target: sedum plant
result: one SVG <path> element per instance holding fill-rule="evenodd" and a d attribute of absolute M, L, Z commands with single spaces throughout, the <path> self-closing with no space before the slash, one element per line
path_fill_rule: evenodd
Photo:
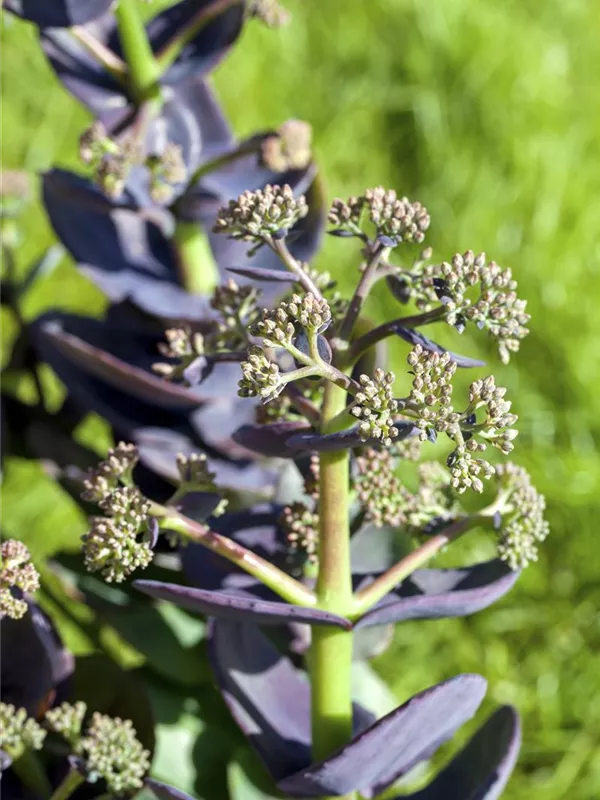
<path fill-rule="evenodd" d="M 224 703 L 270 775 L 263 797 L 493 799 L 501 794 L 517 758 L 521 733 L 516 709 L 499 708 L 430 783 L 415 791 L 409 776 L 475 714 L 487 690 L 484 677 L 465 673 L 426 689 L 383 716 L 357 699 L 352 688 L 354 667 L 387 647 L 390 626 L 406 621 L 470 615 L 507 594 L 548 533 L 544 502 L 525 470 L 510 460 L 518 430 L 510 391 L 479 370 L 467 386 L 460 373 L 485 367 L 483 363 L 447 350 L 422 331 L 435 325 L 490 336 L 504 364 L 518 351 L 530 320 L 511 271 L 470 250 L 438 262 L 425 242 L 431 219 L 424 205 L 379 186 L 326 207 L 307 124 L 295 119 L 241 141 L 235 139 L 206 78 L 253 17 L 277 27 L 288 15 L 272 0 L 184 0 L 154 15 L 140 1 L 5 0 L 4 9 L 38 26 L 41 46 L 62 84 L 95 115 L 79 139 L 83 175 L 55 169 L 42 176 L 43 202 L 55 232 L 82 272 L 104 291 L 109 305 L 102 320 L 52 311 L 27 324 L 18 304 L 28 285 L 9 281 L 9 300 L 23 329 L 9 369 L 32 374 L 39 397 L 32 407 L 8 397 L 6 413 L 10 430 L 26 430 L 24 450 L 41 460 L 91 515 L 81 542 L 83 568 L 103 580 L 208 617 L 208 660 Z M 62 800 L 80 796 L 128 797 L 144 788 L 160 799 L 190 796 L 149 776 L 152 754 L 129 720 L 90 708 L 68 690 L 74 667 L 50 620 L 32 598 L 41 580 L 25 545 L 12 539 L 1 546 L 0 587 L 3 639 L 10 645 L 7 672 L 11 679 L 0 706 L 2 766 L 35 796 Z M 354 293 L 343 296 L 330 275 L 310 265 L 325 226 L 358 263 Z M 444 569 L 429 562 L 475 531 L 484 531 L 495 554 L 484 562 Z M 72 435 L 89 411 L 106 420 L 117 443 L 100 463 Z M 379 283 L 407 310 L 394 319 L 372 321 L 364 304 Z M 67 388 L 66 400 L 50 411 L 37 370 L 41 361 L 49 363 Z M 397 375 L 388 367 L 386 343 L 406 342 L 406 369 Z"/>

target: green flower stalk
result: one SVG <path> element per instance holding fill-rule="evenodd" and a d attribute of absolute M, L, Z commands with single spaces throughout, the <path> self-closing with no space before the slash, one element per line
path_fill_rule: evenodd
<path fill-rule="evenodd" d="M 15 619 L 21 619 L 27 612 L 28 607 L 26 600 L 22 599 L 19 593 L 23 592 L 31 594 L 37 591 L 40 585 L 38 573 L 31 561 L 31 555 L 27 547 L 23 543 L 10 538 L 2 543 L 0 553 L 0 617 L 5 616 Z"/>

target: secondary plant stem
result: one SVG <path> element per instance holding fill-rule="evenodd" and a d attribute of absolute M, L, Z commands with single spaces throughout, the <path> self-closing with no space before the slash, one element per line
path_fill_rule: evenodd
<path fill-rule="evenodd" d="M 51 796 L 50 800 L 68 800 L 79 786 L 85 781 L 84 777 L 76 771 L 71 769 Z"/>
<path fill-rule="evenodd" d="M 349 742 L 352 736 L 352 699 L 351 695 L 352 633 L 328 628 L 324 626 L 313 626 L 310 661 L 312 710 L 312 747 L 314 760 L 321 760 Z M 318 607 L 336 613 L 344 614 L 352 603 L 352 589 L 350 561 L 349 490 L 349 452 L 345 450 L 332 453 L 320 453 L 319 533 L 319 568 L 316 589 Z M 331 383 L 326 385 L 322 416 L 324 433 L 330 432 L 328 424 L 345 406 L 345 391 Z"/>
<path fill-rule="evenodd" d="M 70 28 L 71 35 L 80 42 L 97 61 L 109 72 L 120 81 L 127 75 L 127 65 L 116 53 L 93 36 L 85 26 L 78 25 Z"/>
<path fill-rule="evenodd" d="M 128 75 L 131 89 L 138 100 L 150 99 L 158 90 L 158 80 L 160 76 L 160 68 L 155 58 L 142 20 L 139 14 L 138 4 L 137 0 L 119 0 L 114 11 L 121 44 L 128 70 Z"/>
<path fill-rule="evenodd" d="M 423 545 L 411 552 L 390 569 L 363 589 L 354 595 L 352 611 L 348 616 L 352 619 L 357 619 L 370 609 L 403 580 L 428 561 L 450 542 L 482 522 L 478 514 L 460 519 L 452 523 L 442 531 L 428 539 Z"/>
<path fill-rule="evenodd" d="M 315 607 L 316 599 L 312 591 L 268 561 L 234 541 L 208 529 L 203 525 L 184 516 L 174 509 L 152 502 L 150 514 L 158 518 L 161 528 L 170 530 L 215 552 L 259 580 L 288 602 L 306 607 Z"/>
<path fill-rule="evenodd" d="M 348 341 L 351 337 L 352 331 L 365 301 L 376 278 L 376 274 L 378 266 L 381 260 L 385 258 L 391 249 L 387 248 L 380 244 L 376 244 L 373 249 L 368 261 L 364 264 L 362 274 L 349 305 L 345 316 L 340 326 L 337 338 L 343 341 Z"/>
<path fill-rule="evenodd" d="M 300 283 L 306 291 L 312 293 L 318 300 L 323 300 L 322 293 L 299 263 L 290 252 L 284 239 L 275 239 L 269 237 L 264 240 L 274 251 L 280 258 L 288 270 L 296 275 Z"/>

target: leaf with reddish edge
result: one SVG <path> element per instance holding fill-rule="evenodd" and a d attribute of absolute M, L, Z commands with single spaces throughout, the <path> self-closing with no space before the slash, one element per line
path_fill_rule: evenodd
<path fill-rule="evenodd" d="M 414 572 L 355 623 L 355 628 L 398 622 L 413 619 L 431 619 L 470 615 L 489 606 L 509 591 L 517 580 L 519 573 L 511 570 L 499 558 L 461 569 L 421 569 Z M 375 575 L 362 581 L 362 586 L 366 586 Z"/>
<path fill-rule="evenodd" d="M 270 424 L 262 425 L 251 423 L 240 426 L 232 435 L 232 439 L 240 445 L 252 451 L 266 456 L 291 458 L 298 453 L 298 448 L 288 446 L 288 442 L 292 434 L 296 434 L 300 431 L 310 431 L 310 427 L 305 422 L 299 421 L 283 421 Z"/>
<path fill-rule="evenodd" d="M 147 777 L 144 782 L 146 787 L 150 789 L 159 800 L 195 800 L 197 799 L 183 791 L 155 779 Z"/>
<path fill-rule="evenodd" d="M 462 751 L 447 765 L 427 787 L 413 794 L 398 796 L 395 800 L 497 800 L 505 787 L 516 762 L 521 742 L 521 730 L 518 712 L 511 706 L 503 706 L 495 712 L 477 732 Z"/>
<path fill-rule="evenodd" d="M 209 656 L 217 682 L 225 700 L 234 718 L 262 759 L 276 782 L 310 763 L 311 724 L 310 717 L 310 687 L 304 676 L 296 670 L 289 659 L 281 655 L 257 626 L 214 619 L 209 625 Z M 374 716 L 356 703 L 354 709 L 354 733 L 358 734 L 373 723 Z"/>
<path fill-rule="evenodd" d="M 30 21 L 42 28 L 48 27 L 53 28 L 67 28 L 72 26 L 85 24 L 97 18 L 106 13 L 112 4 L 113 0 L 4 0 L 3 8 L 26 20 Z"/>
<path fill-rule="evenodd" d="M 137 342 L 130 337 L 125 338 L 119 330 L 108 326 L 95 319 L 51 312 L 36 320 L 33 326 L 39 329 L 37 335 L 43 337 L 75 365 L 87 373 L 143 400 L 162 406 L 185 410 L 195 408 L 211 396 L 165 380 L 147 369 L 157 357 L 146 352 L 139 336 Z M 117 351 L 123 350 L 129 358 L 125 359 L 103 347 L 112 347 Z M 45 347 L 45 357 L 51 361 L 50 348 Z"/>
<path fill-rule="evenodd" d="M 278 782 L 278 788 L 292 796 L 305 797 L 319 797 L 325 795 L 341 795 L 358 790 L 367 797 L 372 797 L 386 788 L 420 762 L 430 757 L 440 745 L 452 736 L 456 730 L 472 717 L 483 699 L 486 689 L 486 679 L 474 674 L 462 674 L 421 692 L 381 719 L 327 759 L 291 774 Z"/>
<path fill-rule="evenodd" d="M 390 328 L 390 335 L 395 334 L 406 341 L 413 346 L 419 344 L 427 351 L 442 354 L 447 352 L 456 363 L 458 367 L 468 368 L 485 366 L 485 361 L 464 356 L 454 353 L 439 345 L 427 337 L 420 331 L 413 328 L 406 328 L 401 325 L 402 320 L 400 319 L 397 325 Z"/>

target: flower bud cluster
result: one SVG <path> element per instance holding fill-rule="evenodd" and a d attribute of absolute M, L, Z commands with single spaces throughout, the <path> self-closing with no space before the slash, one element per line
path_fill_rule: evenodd
<path fill-rule="evenodd" d="M 97 503 L 108 517 L 91 517 L 89 531 L 81 537 L 86 568 L 92 572 L 100 571 L 107 582 L 120 582 L 138 567 L 145 568 L 153 559 L 152 549 L 148 541 L 148 532 L 150 504 L 134 486 L 129 485 L 132 481 L 132 470 L 139 457 L 136 446 L 120 443 L 109 451 L 108 457 L 89 473 L 84 483 L 85 490 L 81 498 Z"/>
<path fill-rule="evenodd" d="M 172 199 L 174 192 L 174 186 L 184 183 L 187 178 L 187 171 L 181 146 L 171 142 L 167 142 L 161 154 L 154 154 L 147 157 L 145 163 L 150 175 L 150 196 L 156 202 L 168 202 Z"/>
<path fill-rule="evenodd" d="M 309 123 L 299 120 L 292 119 L 285 122 L 279 127 L 276 135 L 269 136 L 262 142 L 260 154 L 262 164 L 272 171 L 281 173 L 291 170 L 306 169 L 312 157 L 311 149 L 312 135 L 312 129 Z"/>
<path fill-rule="evenodd" d="M 189 490 L 204 492 L 213 492 L 218 491 L 215 481 L 216 474 L 210 470 L 206 455 L 202 453 L 196 453 L 186 456 L 180 453 L 176 457 L 176 464 L 182 486 L 189 487 Z"/>
<path fill-rule="evenodd" d="M 185 371 L 195 359 L 205 354 L 205 339 L 199 332 L 193 332 L 189 326 L 167 329 L 165 333 L 166 342 L 158 343 L 158 350 L 164 357 L 175 360 L 176 364 L 161 362 L 152 365 L 153 371 L 168 380 L 175 380 L 183 377 Z"/>
<path fill-rule="evenodd" d="M 320 483 L 320 459 L 318 454 L 311 454 L 307 472 L 304 479 L 304 489 L 305 493 L 316 501 L 318 500 L 320 492 L 319 481 Z"/>
<path fill-rule="evenodd" d="M 518 421 L 518 416 L 510 412 L 512 403 L 504 399 L 507 390 L 503 387 L 496 387 L 494 376 L 488 376 L 487 378 L 473 382 L 469 390 L 469 400 L 472 408 L 477 409 L 484 407 L 486 416 L 482 422 L 475 425 L 478 435 L 506 454 L 514 449 L 513 441 L 519 433 L 513 426 Z M 485 444 L 481 441 L 477 446 L 478 451 L 485 451 Z"/>
<path fill-rule="evenodd" d="M 473 453 L 477 448 L 476 443 L 472 439 L 465 444 L 459 444 L 448 456 L 446 463 L 450 471 L 451 485 L 460 495 L 469 488 L 478 493 L 483 492 L 484 485 L 483 480 L 489 480 L 495 473 L 495 467 L 485 460 L 473 457 Z"/>
<path fill-rule="evenodd" d="M 311 292 L 301 296 L 295 293 L 288 302 L 282 302 L 273 310 L 264 310 L 260 318 L 251 329 L 252 335 L 261 337 L 266 347 L 281 347 L 288 348 L 292 345 L 296 334 L 300 333 L 300 328 L 304 329 L 308 334 L 320 334 L 328 327 L 331 321 L 331 312 L 327 301 L 316 298 Z"/>
<path fill-rule="evenodd" d="M 445 317 L 448 322 L 462 332 L 467 322 L 474 322 L 479 328 L 487 330 L 498 342 L 499 353 L 503 363 L 508 363 L 511 353 L 517 352 L 521 341 L 529 332 L 526 326 L 530 318 L 526 311 L 527 302 L 517 297 L 517 284 L 510 269 L 503 269 L 493 261 L 487 262 L 485 252 L 475 256 L 472 250 L 462 254 L 455 254 L 450 263 L 445 262 L 440 265 L 426 265 L 418 282 L 417 303 L 422 308 L 428 307 L 438 298 L 445 305 Z M 474 300 L 468 296 L 469 290 L 478 287 L 479 295 Z"/>
<path fill-rule="evenodd" d="M 248 350 L 248 359 L 240 363 L 242 377 L 238 383 L 238 396 L 243 397 L 260 397 L 265 403 L 278 396 L 285 386 L 285 381 L 282 377 L 278 365 L 269 360 L 264 349 L 258 346 L 251 346 Z"/>
<path fill-rule="evenodd" d="M 403 439 L 397 440 L 394 442 L 390 451 L 394 458 L 400 461 L 417 461 L 420 459 L 422 452 L 422 443 L 419 437 L 411 435 Z"/>
<path fill-rule="evenodd" d="M 0 702 L 0 749 L 8 754 L 11 758 L 15 759 L 20 756 L 25 749 L 38 750 L 42 748 L 47 732 L 32 718 L 28 717 L 27 712 L 24 708 L 17 708 L 13 705 Z"/>
<path fill-rule="evenodd" d="M 354 235 L 362 235 L 360 227 L 361 218 L 365 202 L 364 197 L 356 197 L 352 196 L 346 202 L 337 197 L 333 202 L 328 215 L 328 220 L 338 230 L 346 231 Z"/>
<path fill-rule="evenodd" d="M 356 460 L 357 472 L 354 482 L 358 500 L 362 508 L 366 513 L 366 519 L 374 523 L 376 527 L 388 526 L 395 527 L 402 527 L 407 521 L 406 511 L 410 496 L 409 492 L 403 487 L 394 472 L 394 459 L 390 452 L 386 450 L 379 451 L 371 448 L 366 448 Z"/>
<path fill-rule="evenodd" d="M 459 423 L 460 415 L 455 412 L 451 403 L 453 387 L 451 382 L 456 371 L 457 365 L 447 352 L 442 354 L 427 351 L 418 343 L 408 354 L 407 359 L 414 376 L 411 390 L 408 400 L 418 414 L 416 424 L 420 431 L 419 437 L 422 442 L 429 438 L 435 440 L 436 432 L 447 432 Z"/>
<path fill-rule="evenodd" d="M 73 748 L 76 749 L 81 736 L 83 722 L 87 709 L 86 703 L 79 701 L 73 704 L 65 702 L 58 706 L 46 712 L 45 719 L 52 730 L 66 739 Z"/>
<path fill-rule="evenodd" d="M 366 191 L 364 197 L 370 220 L 376 227 L 378 236 L 388 237 L 393 240 L 395 245 L 405 242 L 415 243 L 419 244 L 423 242 L 427 230 L 430 224 L 430 217 L 425 207 L 420 202 L 411 202 L 405 197 L 399 198 L 394 190 L 386 190 L 380 186 Z"/>
<path fill-rule="evenodd" d="M 407 510 L 408 527 L 411 532 L 416 535 L 429 533 L 431 528 L 451 519 L 459 509 L 455 496 L 451 490 L 451 478 L 446 469 L 438 462 L 424 462 L 418 466 L 419 481 L 416 493 L 412 496 Z"/>
<path fill-rule="evenodd" d="M 128 137 L 121 142 L 116 141 L 109 137 L 108 133 L 103 123 L 97 120 L 80 136 L 80 157 L 84 163 L 90 165 L 94 169 L 96 181 L 104 192 L 111 198 L 116 199 L 122 194 L 131 169 L 143 161 L 142 149 L 139 141 L 134 137 Z"/>
<path fill-rule="evenodd" d="M 304 195 L 295 198 L 290 186 L 286 184 L 282 187 L 269 185 L 255 191 L 246 191 L 219 211 L 213 232 L 228 234 L 231 238 L 260 243 L 270 236 L 277 238 L 283 235 L 309 212 Z"/>
<path fill-rule="evenodd" d="M 87 708 L 85 703 L 79 702 L 74 704 L 64 703 L 46 713 L 46 719 L 53 730 L 67 740 L 75 754 L 82 759 L 88 782 L 94 783 L 100 779 L 104 780 L 111 795 L 121 796 L 129 794 L 142 787 L 144 777 L 150 766 L 150 752 L 144 749 L 137 737 L 131 721 L 113 718 L 95 711 L 83 735 L 82 727 Z"/>
<path fill-rule="evenodd" d="M 225 350 L 237 350 L 247 344 L 249 328 L 255 324 L 259 316 L 260 312 L 256 305 L 260 293 L 258 289 L 251 285 L 239 286 L 233 279 L 229 280 L 215 289 L 211 302 L 211 307 L 219 312 L 221 316 L 211 337 L 210 347 L 212 351 Z"/>
<path fill-rule="evenodd" d="M 150 766 L 150 754 L 138 740 L 131 721 L 114 718 L 96 712 L 93 714 L 85 736 L 80 740 L 78 751 L 85 760 L 89 779 L 100 778 L 105 780 L 110 793 L 120 796 L 141 788 L 143 784 L 143 779 Z"/>
<path fill-rule="evenodd" d="M 546 539 L 549 533 L 549 526 L 544 517 L 546 505 L 545 498 L 532 485 L 530 476 L 525 469 L 511 463 L 507 463 L 496 467 L 496 474 L 501 488 L 510 492 L 507 511 L 502 514 L 500 526 L 500 539 L 498 545 L 498 555 L 513 570 L 522 569 L 538 559 L 538 544 Z"/>
<path fill-rule="evenodd" d="M 279 519 L 279 524 L 286 538 L 289 556 L 295 561 L 298 557 L 312 565 L 316 564 L 318 560 L 319 518 L 317 513 L 311 510 L 301 502 L 296 502 L 284 508 Z"/>
<path fill-rule="evenodd" d="M 108 451 L 107 457 L 94 468 L 89 470 L 83 482 L 85 490 L 82 494 L 82 499 L 91 502 L 97 502 L 101 500 L 110 492 L 120 484 L 129 484 L 133 481 L 132 474 L 133 470 L 139 459 L 139 454 L 135 445 L 121 442 Z"/>
<path fill-rule="evenodd" d="M 261 425 L 265 425 L 284 420 L 298 419 L 289 396 L 281 394 L 264 404 L 257 405 L 255 411 L 255 419 L 257 424 Z"/>
<path fill-rule="evenodd" d="M 393 385 L 396 377 L 392 371 L 387 373 L 378 367 L 373 379 L 364 374 L 360 376 L 359 380 L 362 390 L 356 394 L 350 412 L 359 419 L 359 435 L 362 442 L 373 438 L 379 441 L 386 447 L 390 447 L 394 438 L 398 436 L 398 431 L 394 424 L 394 415 L 398 409 L 398 403 L 394 398 Z"/>
<path fill-rule="evenodd" d="M 288 23 L 291 17 L 290 13 L 275 0 L 247 0 L 246 5 L 246 16 L 258 19 L 264 23 L 268 28 L 279 28 Z"/>
<path fill-rule="evenodd" d="M 31 561 L 31 555 L 28 549 L 23 543 L 12 539 L 2 542 L 0 553 L 0 618 L 7 616 L 13 619 L 20 619 L 26 614 L 28 606 L 26 601 L 12 592 L 14 591 L 32 593 L 39 589 L 39 575 Z"/>

